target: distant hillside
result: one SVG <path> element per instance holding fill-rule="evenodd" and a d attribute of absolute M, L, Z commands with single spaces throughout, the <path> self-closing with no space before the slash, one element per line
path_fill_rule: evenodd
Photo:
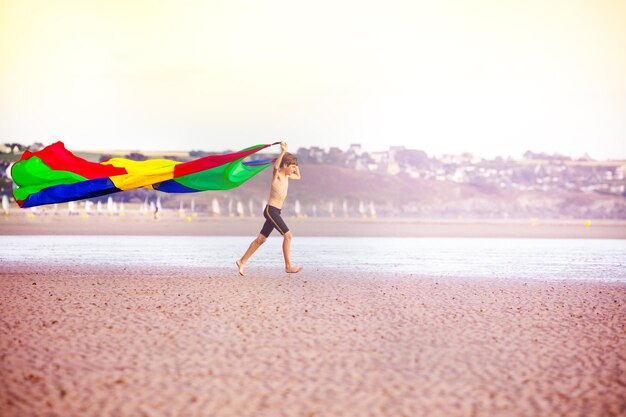
<path fill-rule="evenodd" d="M 295 201 L 300 200 L 303 212 L 311 216 L 315 205 L 317 215 L 328 215 L 329 202 L 333 202 L 334 214 L 341 214 L 344 199 L 347 203 L 350 215 L 357 216 L 360 201 L 369 209 L 370 200 L 374 205 L 377 215 L 382 217 L 393 216 L 448 217 L 525 218 L 529 217 L 556 218 L 626 218 L 626 198 L 595 193 L 523 191 L 503 190 L 491 185 L 472 185 L 443 181 L 415 179 L 405 175 L 395 175 L 379 174 L 328 165 L 302 166 L 302 180 L 291 182 L 285 209 L 287 214 L 292 214 Z M 224 192 L 211 192 L 183 195 L 167 195 L 161 194 L 163 201 L 174 207 L 182 200 L 188 205 L 192 197 L 198 209 L 209 210 L 212 199 L 217 198 L 224 212 L 229 200 L 243 202 L 247 213 L 250 199 L 259 213 L 261 202 L 268 197 L 271 170 L 267 169 L 239 188 Z"/>
<path fill-rule="evenodd" d="M 291 182 L 288 199 L 285 206 L 285 214 L 293 214 L 294 204 L 298 199 L 303 214 L 323 216 L 328 216 L 331 203 L 335 214 L 342 215 L 344 203 L 350 216 L 360 216 L 359 208 L 369 214 L 371 203 L 379 217 L 407 216 L 412 217 L 483 218 L 601 218 L 626 219 L 626 197 L 599 191 L 563 190 L 555 188 L 544 190 L 518 190 L 498 187 L 496 182 L 477 177 L 471 182 L 460 183 L 447 180 L 414 178 L 403 172 L 395 175 L 379 173 L 327 164 L 301 163 L 302 180 Z M 227 213 L 229 202 L 233 211 L 238 201 L 243 203 L 245 213 L 249 212 L 251 202 L 253 211 L 260 214 L 262 201 L 267 200 L 272 169 L 267 169 L 239 188 L 230 191 L 187 194 L 168 194 L 146 189 L 135 190 L 115 195 L 115 199 L 123 198 L 126 202 L 152 200 L 159 196 L 166 208 L 178 208 L 181 202 L 188 208 L 193 198 L 197 210 L 209 212 L 213 198 L 218 199 L 223 213 Z M 0 159 L 0 193 L 11 194 L 11 184 L 4 172 L 10 162 L 17 159 L 19 155 L 3 155 Z M 97 162 L 103 155 L 82 153 L 81 156 Z"/>

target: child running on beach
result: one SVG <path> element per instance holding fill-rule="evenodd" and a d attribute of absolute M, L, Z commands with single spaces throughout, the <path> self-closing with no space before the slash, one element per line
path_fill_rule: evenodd
<path fill-rule="evenodd" d="M 287 142 L 280 142 L 281 152 L 274 165 L 273 173 L 268 204 L 264 209 L 264 216 L 266 220 L 257 238 L 253 240 L 246 252 L 236 263 L 240 275 L 244 277 L 244 266 L 257 249 L 264 243 L 275 227 L 283 237 L 283 251 L 285 263 L 285 269 L 287 273 L 297 273 L 301 271 L 303 267 L 297 267 L 292 265 L 290 257 L 290 244 L 293 235 L 280 215 L 282 207 L 288 191 L 288 183 L 289 179 L 301 179 L 297 159 L 295 156 L 287 152 Z"/>

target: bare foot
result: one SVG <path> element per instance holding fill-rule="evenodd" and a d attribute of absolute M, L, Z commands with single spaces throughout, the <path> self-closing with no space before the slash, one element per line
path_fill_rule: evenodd
<path fill-rule="evenodd" d="M 236 264 L 238 268 L 239 273 L 241 276 L 245 276 L 245 274 L 243 270 L 244 266 L 244 265 L 239 259 L 238 261 L 237 259 Z"/>
<path fill-rule="evenodd" d="M 303 267 L 295 267 L 291 266 L 293 267 L 286 268 L 286 272 L 289 273 L 297 273 L 301 271 L 302 271 Z"/>

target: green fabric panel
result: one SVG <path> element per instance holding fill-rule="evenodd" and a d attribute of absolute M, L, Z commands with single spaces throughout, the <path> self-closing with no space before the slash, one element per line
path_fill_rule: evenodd
<path fill-rule="evenodd" d="M 15 184 L 20 187 L 14 190 L 14 197 L 19 200 L 25 200 L 29 195 L 40 191 L 45 188 L 61 184 L 71 184 L 86 180 L 88 179 L 72 172 L 52 169 L 45 164 L 38 156 L 33 156 L 28 159 L 17 163 L 11 168 L 11 175 Z"/>
<path fill-rule="evenodd" d="M 174 179 L 178 183 L 190 188 L 204 191 L 209 190 L 227 190 L 237 187 L 257 174 L 272 164 L 272 163 L 256 166 L 244 166 L 241 159 L 233 162 L 204 171 L 188 175 Z"/>

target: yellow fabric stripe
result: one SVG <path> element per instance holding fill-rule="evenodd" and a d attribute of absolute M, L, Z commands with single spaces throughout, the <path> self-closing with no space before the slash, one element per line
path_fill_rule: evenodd
<path fill-rule="evenodd" d="M 101 163 L 104 165 L 112 165 L 119 168 L 125 168 L 129 174 L 135 174 L 149 171 L 153 169 L 157 169 L 169 167 L 173 169 L 174 166 L 180 164 L 180 162 L 166 159 L 157 159 L 142 161 L 137 161 L 121 158 L 112 158 L 107 161 Z"/>
<path fill-rule="evenodd" d="M 154 171 L 147 174 L 129 174 L 109 177 L 110 179 L 119 190 L 126 190 L 148 186 L 157 183 L 169 180 L 174 178 L 173 168 L 165 170 Z"/>
<path fill-rule="evenodd" d="M 280 228 L 278 225 L 271 216 L 269 212 L 269 206 L 270 205 L 266 206 L 266 212 L 267 216 L 274 225 L 281 235 L 284 235 L 284 233 Z"/>
<path fill-rule="evenodd" d="M 118 167 L 126 168 L 128 174 L 109 177 L 115 186 L 121 190 L 127 190 L 151 185 L 160 182 L 166 181 L 174 178 L 174 166 L 181 162 L 161 159 L 142 161 L 134 161 L 122 158 L 112 158 L 102 164 L 109 164 Z"/>

